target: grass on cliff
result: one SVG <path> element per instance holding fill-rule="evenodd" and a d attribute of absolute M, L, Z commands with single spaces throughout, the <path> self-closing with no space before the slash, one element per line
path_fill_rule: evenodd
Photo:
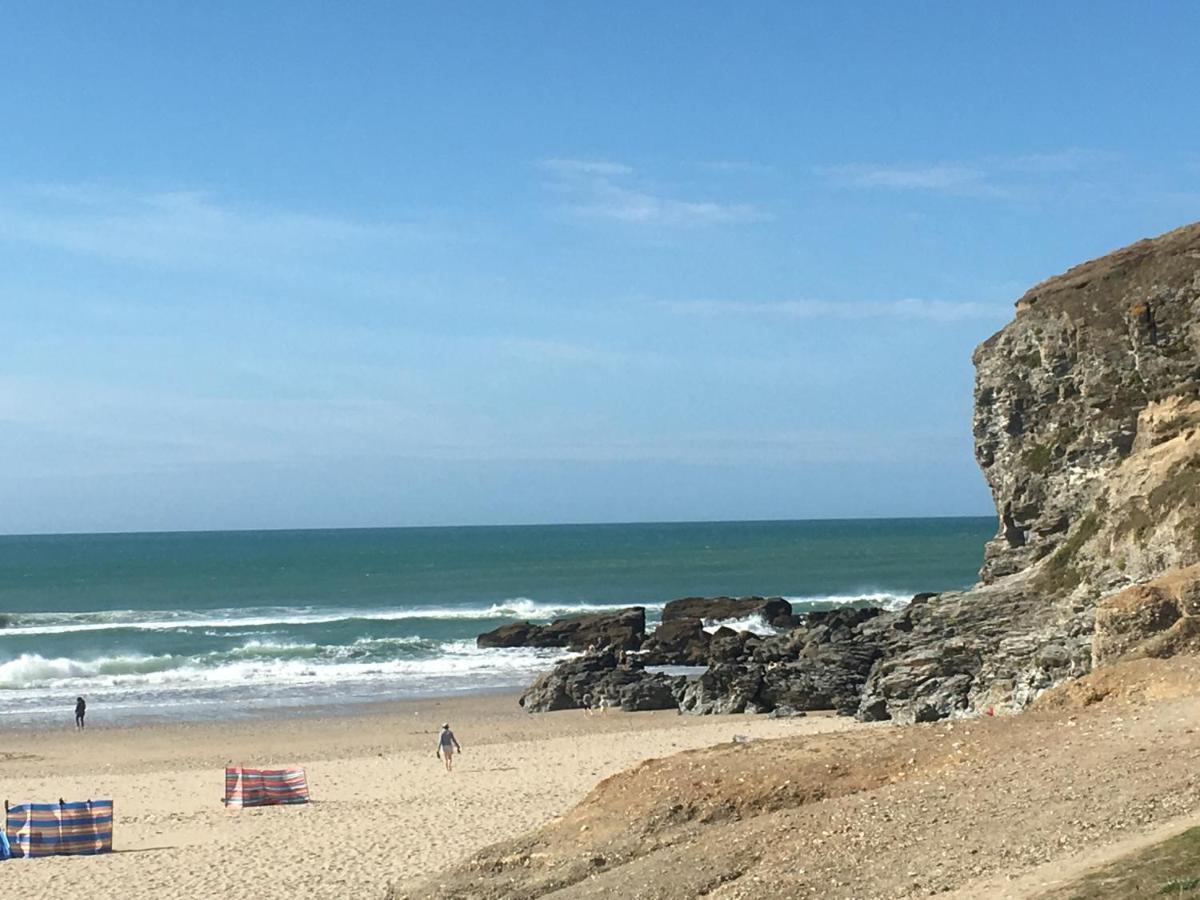
<path fill-rule="evenodd" d="M 1071 883 L 1039 896 L 1039 900 L 1133 900 L 1137 898 L 1166 898 L 1177 897 L 1200 898 L 1200 828 L 1193 828 L 1175 837 L 1121 858 L 1091 872 Z"/>
<path fill-rule="evenodd" d="M 1084 544 L 1099 532 L 1101 523 L 1099 515 L 1094 512 L 1082 519 L 1065 541 L 1053 553 L 1047 561 L 1041 573 L 1038 586 L 1052 593 L 1061 593 L 1074 588 L 1081 581 L 1081 575 L 1072 563 Z"/>

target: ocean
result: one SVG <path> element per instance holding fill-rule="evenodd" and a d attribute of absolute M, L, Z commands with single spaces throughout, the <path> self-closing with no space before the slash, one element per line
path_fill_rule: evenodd
<path fill-rule="evenodd" d="M 520 687 L 563 654 L 552 650 L 479 650 L 475 635 L 520 618 L 541 621 L 568 614 L 644 605 L 652 628 L 665 602 L 686 595 L 785 595 L 799 612 L 862 603 L 900 606 L 916 592 L 955 589 L 973 584 L 995 522 L 989 518 L 962 518 L 117 534 L 0 537 L 0 727 L 70 719 L 77 694 L 88 698 L 90 722 L 244 716 L 289 706 L 331 705 Z"/>

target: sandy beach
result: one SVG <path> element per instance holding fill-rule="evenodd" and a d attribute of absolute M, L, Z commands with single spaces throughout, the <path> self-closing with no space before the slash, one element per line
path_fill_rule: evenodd
<path fill-rule="evenodd" d="M 352 714 L 328 713 L 216 724 L 150 724 L 125 728 L 5 732 L 0 739 L 0 797 L 16 802 L 111 797 L 115 802 L 114 853 L 105 856 L 12 860 L 2 866 L 4 884 L 13 896 L 174 897 L 316 898 L 381 896 L 389 882 L 432 874 L 492 842 L 512 837 L 566 812 L 602 779 L 645 759 L 730 741 L 738 734 L 760 739 L 853 728 L 852 721 L 823 715 L 787 720 L 742 716 L 692 718 L 671 713 L 611 713 L 589 717 L 579 711 L 530 716 L 507 693 L 399 703 Z M 222 807 L 222 769 L 228 762 L 250 765 L 301 765 L 307 768 L 313 802 L 308 805 L 231 811 Z M 451 721 L 465 750 L 449 776 L 434 755 L 435 735 L 442 721 Z"/>

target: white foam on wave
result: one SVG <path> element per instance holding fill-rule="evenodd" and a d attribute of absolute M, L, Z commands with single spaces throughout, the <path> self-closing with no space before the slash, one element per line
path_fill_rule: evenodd
<path fill-rule="evenodd" d="M 737 631 L 747 631 L 759 635 L 768 636 L 780 633 L 766 621 L 761 614 L 754 614 L 749 616 L 723 619 L 706 619 L 702 621 L 702 628 L 711 634 L 722 627 L 727 627 Z"/>
<path fill-rule="evenodd" d="M 829 609 L 844 606 L 878 606 L 890 610 L 898 610 L 909 604 L 915 592 L 902 592 L 867 590 L 860 593 L 833 595 L 788 596 L 782 598 L 789 602 L 797 613 L 821 609 Z"/>
<path fill-rule="evenodd" d="M 27 653 L 0 665 L 0 689 L 27 691 L 109 693 L 132 689 L 222 688 L 254 683 L 258 688 L 311 683 L 324 684 L 412 678 L 464 678 L 484 682 L 498 677 L 510 681 L 514 675 L 528 676 L 544 668 L 555 657 L 564 655 L 562 651 L 541 649 L 480 649 L 471 641 L 456 641 L 443 645 L 437 655 L 420 658 L 397 658 L 358 662 L 336 658 L 331 660 L 285 654 L 260 658 L 208 660 L 204 657 L 120 655 L 89 660 L 44 657 Z"/>
<path fill-rule="evenodd" d="M 462 620 L 530 619 L 545 620 L 577 614 L 614 611 L 625 608 L 630 604 L 545 603 L 526 598 L 514 598 L 484 607 L 416 607 L 389 610 L 369 609 L 264 608 L 173 611 L 111 611 L 92 613 L 36 613 L 15 615 L 16 623 L 0 630 L 0 638 L 22 635 L 45 635 L 125 629 L 155 631 L 190 629 L 208 629 L 259 628 L 284 625 L 330 624 L 349 621 Z M 662 604 L 649 604 L 647 609 L 661 609 Z"/>
<path fill-rule="evenodd" d="M 46 658 L 39 655 L 27 653 L 0 665 L 0 689 L 14 690 L 60 683 L 70 683 L 86 681 L 102 677 L 143 676 L 172 668 L 185 658 L 165 656 L 127 655 L 100 658 L 93 660 L 79 660 L 67 658 Z"/>

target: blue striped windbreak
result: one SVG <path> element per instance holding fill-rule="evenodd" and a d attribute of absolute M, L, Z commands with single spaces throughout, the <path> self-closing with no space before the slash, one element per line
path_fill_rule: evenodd
<path fill-rule="evenodd" d="M 109 852 L 112 848 L 113 804 L 111 800 L 47 803 L 30 803 L 7 807 L 5 829 L 13 856 L 34 857 L 56 855 L 77 855 Z"/>

